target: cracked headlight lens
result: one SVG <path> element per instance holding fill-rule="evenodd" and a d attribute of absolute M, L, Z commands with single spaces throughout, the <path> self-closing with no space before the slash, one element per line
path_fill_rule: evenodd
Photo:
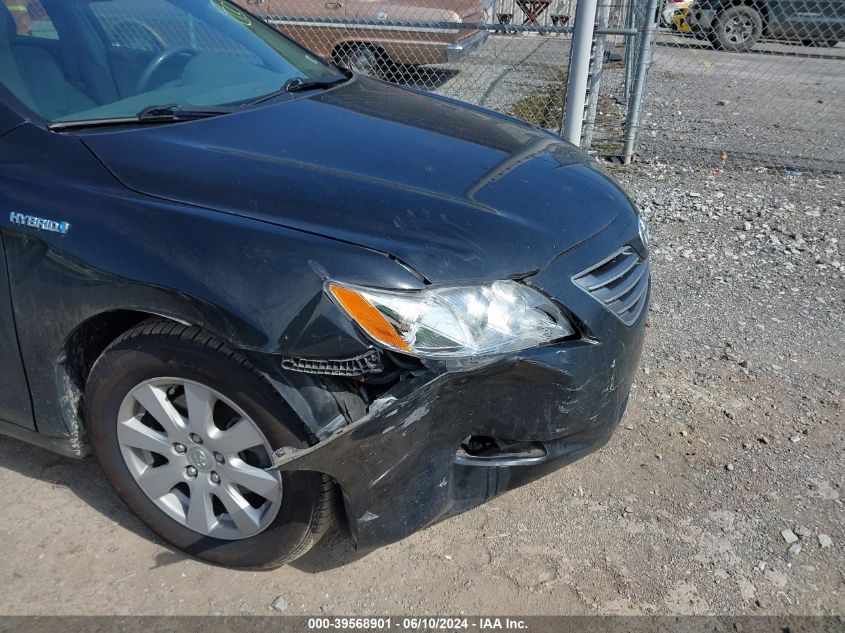
<path fill-rule="evenodd" d="M 416 291 L 391 291 L 329 282 L 326 287 L 330 295 L 345 313 L 379 344 L 389 349 L 422 358 L 462 358 L 506 353 L 538 346 L 573 335 L 574 330 L 570 322 L 548 298 L 537 290 L 516 281 L 498 281 L 482 285 L 434 288 Z"/>

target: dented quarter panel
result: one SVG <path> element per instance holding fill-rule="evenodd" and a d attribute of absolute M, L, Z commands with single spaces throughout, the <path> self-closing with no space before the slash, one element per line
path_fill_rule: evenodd
<path fill-rule="evenodd" d="M 325 274 L 364 283 L 376 278 L 386 285 L 402 288 L 420 287 L 419 277 L 383 254 L 314 235 L 235 216 L 149 198 L 122 187 L 76 137 L 51 133 L 28 124 L 0 138 L 0 207 L 39 217 L 68 221 L 72 226 L 67 236 L 10 224 L 8 213 L 0 221 L 22 355 L 27 368 L 37 428 L 44 435 L 77 439 L 74 394 L 68 390 L 62 368 L 64 343 L 78 326 L 94 316 L 115 310 L 138 310 L 200 325 L 253 357 L 284 354 L 315 356 L 358 354 L 370 347 L 322 293 Z M 50 178 L 43 178 L 45 164 L 58 166 Z"/>

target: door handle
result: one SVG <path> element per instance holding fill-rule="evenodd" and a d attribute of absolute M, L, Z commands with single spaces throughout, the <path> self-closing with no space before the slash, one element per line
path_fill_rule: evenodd
<path fill-rule="evenodd" d="M 325 5 L 326 8 L 339 9 L 343 7 L 343 2 L 341 1 L 337 1 L 333 2 L 326 2 Z"/>

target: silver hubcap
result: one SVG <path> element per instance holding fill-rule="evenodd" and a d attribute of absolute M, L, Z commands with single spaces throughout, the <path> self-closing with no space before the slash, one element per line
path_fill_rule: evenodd
<path fill-rule="evenodd" d="M 230 540 L 247 538 L 263 531 L 274 519 L 280 506 L 282 491 L 280 475 L 276 472 L 263 470 L 270 465 L 271 447 L 255 423 L 222 394 L 197 382 L 175 378 L 159 378 L 139 384 L 125 397 L 118 414 L 118 440 L 125 464 L 142 491 L 166 514 L 184 526 L 203 535 Z"/>
<path fill-rule="evenodd" d="M 749 16 L 734 16 L 732 20 L 726 24 L 725 32 L 730 42 L 737 43 L 743 43 L 752 37 L 754 30 L 754 22 Z"/>
<path fill-rule="evenodd" d="M 368 49 L 356 48 L 351 51 L 349 58 L 349 65 L 352 69 L 364 74 L 371 76 L 376 76 L 377 62 L 372 52 Z"/>

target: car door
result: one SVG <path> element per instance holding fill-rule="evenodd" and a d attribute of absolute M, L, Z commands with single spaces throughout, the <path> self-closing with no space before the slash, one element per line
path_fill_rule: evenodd
<path fill-rule="evenodd" d="M 0 421 L 14 424 L 32 429 L 34 428 L 30 397 L 19 348 L 12 308 L 3 237 L 8 222 L 4 221 L 0 233 Z M 3 176 L 0 172 L 0 211 L 2 219 L 7 220 L 14 211 L 3 196 Z M 3 107 L 0 103 L 0 121 L 2 118 Z M 0 135 L 0 144 L 4 143 L 4 137 Z"/>
<path fill-rule="evenodd" d="M 811 40 L 818 44 L 831 46 L 845 37 L 845 0 L 797 0 L 803 4 L 802 25 L 803 29 L 800 35 L 802 39 Z"/>
<path fill-rule="evenodd" d="M 831 21 L 836 13 L 837 5 L 842 6 L 844 0 L 771 0 L 768 4 L 768 26 L 769 34 L 776 38 L 817 40 L 822 41 L 830 39 L 833 32 Z"/>
<path fill-rule="evenodd" d="M 10 295 L 9 278 L 7 273 L 5 252 L 3 244 L 3 231 L 0 229 L 0 421 L 14 424 L 34 429 L 30 398 L 19 349 Z M 8 94 L 0 85 L 0 144 L 9 143 L 6 133 L 20 125 L 21 121 L 20 117 L 4 104 L 4 99 L 9 98 Z M 5 227 L 13 209 L 4 197 L 3 172 L 0 170 L 0 227 Z"/>

